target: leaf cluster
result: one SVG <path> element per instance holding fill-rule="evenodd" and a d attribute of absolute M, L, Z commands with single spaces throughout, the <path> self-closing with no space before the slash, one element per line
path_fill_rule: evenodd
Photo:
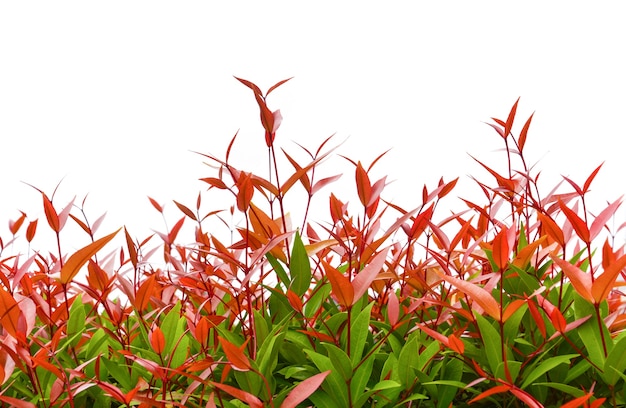
<path fill-rule="evenodd" d="M 125 227 L 102 236 L 97 232 L 103 217 L 90 224 L 83 208 L 72 201 L 62 208 L 40 189 L 45 220 L 31 219 L 23 212 L 9 223 L 10 236 L 0 240 L 0 405 L 19 407 L 296 407 L 444 407 L 469 405 L 507 407 L 581 407 L 626 406 L 626 309 L 621 287 L 626 277 L 626 255 L 614 236 L 626 226 L 610 229 L 621 197 L 595 213 L 587 208 L 587 195 L 600 166 L 581 185 L 568 178 L 545 195 L 539 187 L 540 176 L 527 163 L 524 154 L 532 114 L 517 135 L 513 135 L 518 101 L 504 120 L 493 118 L 490 124 L 505 145 L 507 171 L 500 172 L 476 159 L 490 181 L 475 180 L 482 193 L 482 201 L 462 200 L 465 210 L 442 217 L 437 212 L 440 202 L 454 190 L 458 179 L 422 187 L 421 201 L 408 210 L 384 199 L 386 177 L 374 178 L 376 160 L 369 165 L 346 158 L 354 176 L 354 204 L 350 205 L 345 190 L 326 195 L 327 222 L 309 221 L 310 206 L 343 173 L 320 176 L 321 166 L 339 146 L 329 147 L 331 136 L 313 151 L 300 146 L 304 160 L 274 147 L 282 116 L 268 107 L 267 96 L 287 81 L 281 81 L 264 93 L 252 82 L 236 78 L 255 93 L 268 152 L 268 176 L 241 170 L 230 160 L 236 134 L 223 157 L 202 153 L 214 173 L 201 179 L 206 188 L 192 205 L 172 201 L 180 217 L 172 226 L 139 241 Z M 64 253 L 67 222 L 77 224 L 88 239 L 81 249 Z M 43 225 L 56 236 L 56 247 L 48 252 L 32 248 Z M 207 196 L 222 193 L 233 198 L 229 208 L 206 208 Z M 293 210 L 302 210 L 301 220 L 291 219 L 287 199 L 297 190 L 306 195 Z M 215 223 L 229 227 L 230 241 L 211 231 Z M 150 198 L 151 205 L 166 219 L 166 206 Z M 24 243 L 28 248 L 25 254 L 14 249 Z M 279 165 L 278 155 L 291 170 Z"/>

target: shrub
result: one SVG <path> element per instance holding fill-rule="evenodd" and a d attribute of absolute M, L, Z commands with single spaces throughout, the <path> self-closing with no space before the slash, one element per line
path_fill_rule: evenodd
<path fill-rule="evenodd" d="M 547 194 L 540 194 L 539 177 L 528 165 L 523 151 L 533 115 L 526 120 L 516 137 L 513 132 L 517 101 L 505 120 L 494 119 L 491 125 L 504 144 L 508 170 L 504 175 L 476 159 L 490 181 L 478 181 L 484 202 L 462 200 L 466 210 L 440 218 L 436 207 L 454 190 L 457 179 L 423 187 L 421 202 L 409 210 L 384 200 L 386 177 L 373 181 L 373 169 L 384 153 L 368 165 L 344 157 L 354 169 L 357 203 L 351 207 L 339 192 L 328 194 L 328 222 L 309 222 L 309 206 L 340 174 L 319 178 L 318 168 L 337 148 L 330 137 L 315 149 L 301 147 L 306 163 L 275 147 L 281 114 L 268 108 L 267 96 L 288 80 L 281 81 L 264 93 L 253 83 L 237 78 L 255 94 L 268 150 L 269 177 L 236 168 L 228 159 L 236 141 L 234 136 L 223 158 L 202 154 L 216 172 L 202 179 L 211 195 L 221 190 L 233 198 L 228 209 L 206 208 L 202 193 L 192 205 L 174 202 L 182 217 L 171 227 L 139 241 L 124 228 L 101 236 L 97 231 L 103 217 L 90 224 L 82 208 L 70 203 L 61 208 L 41 190 L 45 221 L 32 220 L 23 212 L 9 223 L 11 236 L 0 241 L 0 326 L 0 404 L 18 407 L 98 406 L 275 407 L 442 407 L 467 405 L 553 407 L 626 406 L 626 317 L 621 288 L 626 273 L 626 254 L 614 237 L 626 224 L 613 231 L 609 226 L 621 202 L 621 197 L 595 214 L 585 206 L 589 188 L 601 167 L 596 168 L 582 184 L 568 179 Z M 79 225 L 91 242 L 72 254 L 61 253 L 61 235 L 68 222 Z M 29 248 L 34 236 L 44 225 L 56 235 L 56 247 L 48 252 Z M 302 188 L 306 199 L 298 203 L 302 216 L 295 227 L 284 198 Z M 229 227 L 237 237 L 228 242 L 206 228 L 214 220 Z M 193 225 L 192 245 L 179 237 L 185 223 Z M 286 172 L 276 160 L 280 152 L 293 169 Z M 164 215 L 164 206 L 150 198 L 151 206 Z M 236 213 L 244 218 L 237 226 L 230 221 Z M 9 251 L 26 244 L 27 254 Z M 111 242 L 122 239 L 116 250 Z"/>

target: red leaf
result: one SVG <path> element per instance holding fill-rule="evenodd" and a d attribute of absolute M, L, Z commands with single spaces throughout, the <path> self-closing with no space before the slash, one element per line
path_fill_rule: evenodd
<path fill-rule="evenodd" d="M 311 189 L 310 194 L 314 194 L 322 188 L 327 185 L 337 180 L 341 177 L 341 174 L 333 176 L 324 178 L 319 180 L 315 183 Z"/>
<path fill-rule="evenodd" d="M 302 299 L 294 292 L 290 289 L 288 289 L 287 292 L 287 297 L 290 304 L 297 312 L 302 313 L 303 307 Z"/>
<path fill-rule="evenodd" d="M 156 210 L 160 213 L 164 212 L 163 211 L 163 208 L 157 201 L 150 197 L 148 197 L 148 198 L 150 202 Z"/>
<path fill-rule="evenodd" d="M 550 314 L 550 319 L 553 325 L 556 330 L 562 333 L 564 333 L 566 329 L 566 322 L 562 314 L 558 308 L 553 308 L 551 313 Z"/>
<path fill-rule="evenodd" d="M 322 259 L 322 264 L 326 273 L 326 275 L 330 282 L 333 294 L 341 306 L 346 307 L 353 304 L 354 296 L 354 289 L 347 277 L 323 260 Z"/>
<path fill-rule="evenodd" d="M 33 240 L 34 237 L 36 232 L 37 224 L 38 220 L 35 220 L 30 222 L 27 228 L 26 234 L 26 238 L 29 243 Z"/>
<path fill-rule="evenodd" d="M 219 383 L 211 382 L 210 384 L 217 388 L 246 403 L 252 408 L 263 408 L 263 404 L 261 400 L 257 397 L 247 392 L 228 385 Z"/>
<path fill-rule="evenodd" d="M 18 408 L 36 408 L 36 405 L 30 402 L 21 400 L 16 398 L 0 395 L 0 401 L 1 401 L 8 404 L 13 407 Z"/>
<path fill-rule="evenodd" d="M 368 205 L 371 195 L 371 184 L 368 176 L 366 171 L 362 166 L 360 162 L 358 162 L 355 175 L 356 177 L 356 183 L 358 195 L 362 205 L 365 207 Z"/>
<path fill-rule="evenodd" d="M 274 90 L 283 84 L 292 79 L 294 78 L 292 77 L 285 79 L 278 82 L 269 88 L 266 94 L 266 96 L 267 96 Z"/>
<path fill-rule="evenodd" d="M 581 196 L 584 195 L 584 194 L 582 190 L 574 181 L 569 178 L 565 176 L 562 177 L 575 189 L 575 190 L 577 194 Z"/>
<path fill-rule="evenodd" d="M 9 293 L 4 287 L 0 286 L 0 324 L 9 334 L 15 338 L 18 338 L 18 321 L 20 317 L 20 310 L 12 294 Z"/>
<path fill-rule="evenodd" d="M 60 274 L 60 281 L 63 285 L 69 283 L 79 271 L 83 265 L 105 245 L 119 232 L 121 228 L 111 234 L 99 239 L 74 253 L 68 259 L 61 269 Z"/>
<path fill-rule="evenodd" d="M 424 232 L 430 221 L 432 217 L 434 210 L 434 203 L 428 209 L 417 215 L 411 228 L 409 233 L 411 239 L 416 239 Z"/>
<path fill-rule="evenodd" d="M 604 163 L 604 162 L 598 166 L 590 175 L 585 182 L 583 188 L 583 193 L 586 193 L 588 190 L 593 180 L 596 176 L 600 169 Z"/>
<path fill-rule="evenodd" d="M 254 186 L 251 181 L 249 173 L 241 172 L 236 182 L 239 190 L 236 197 L 237 201 L 237 207 L 241 212 L 246 212 L 250 205 L 254 192 Z"/>
<path fill-rule="evenodd" d="M 330 374 L 330 370 L 323 372 L 306 379 L 293 388 L 280 406 L 280 408 L 294 408 L 296 407 L 318 389 L 326 377 Z"/>
<path fill-rule="evenodd" d="M 438 194 L 438 198 L 442 198 L 450 193 L 458 182 L 459 178 L 457 176 L 457 178 L 449 182 L 442 186 L 442 187 Z"/>
<path fill-rule="evenodd" d="M 258 88 L 258 86 L 251 82 L 247 80 L 236 77 L 233 77 L 236 79 L 246 86 L 250 88 L 255 94 L 262 95 L 260 88 Z"/>
<path fill-rule="evenodd" d="M 206 178 L 201 178 L 200 180 L 205 182 L 211 186 L 211 187 L 215 187 L 219 189 L 226 189 L 228 188 L 224 182 L 221 179 L 212 177 L 208 177 Z"/>
<path fill-rule="evenodd" d="M 389 248 L 387 248 L 376 255 L 367 266 L 364 267 L 356 276 L 351 283 L 353 290 L 353 301 L 349 304 L 352 305 L 362 297 L 366 292 L 370 285 L 378 275 L 385 263 L 385 261 Z"/>
<path fill-rule="evenodd" d="M 133 305 L 139 313 L 145 311 L 149 303 L 151 298 L 155 292 L 156 275 L 153 274 L 143 281 L 139 287 L 135 296 L 135 300 Z"/>
<path fill-rule="evenodd" d="M 590 243 L 590 233 L 588 228 L 585 222 L 572 210 L 563 203 L 561 199 L 559 199 L 558 202 L 561 209 L 565 215 L 572 225 L 578 236 L 586 243 Z"/>
<path fill-rule="evenodd" d="M 520 133 L 518 141 L 518 147 L 521 154 L 522 152 L 526 142 L 528 130 L 531 122 L 534 115 L 534 112 L 527 120 L 524 125 Z"/>
<path fill-rule="evenodd" d="M 512 388 L 508 385 L 500 385 L 483 392 L 469 401 L 469 403 L 473 403 L 490 396 L 495 394 L 509 391 Z"/>
<path fill-rule="evenodd" d="M 506 267 L 508 263 L 509 259 L 509 248 L 507 236 L 507 230 L 505 226 L 496 236 L 493 241 L 492 246 L 492 255 L 494 262 L 498 268 L 499 271 L 503 271 Z"/>
<path fill-rule="evenodd" d="M 583 271 L 579 268 L 566 261 L 551 254 L 550 256 L 555 263 L 559 266 L 570 281 L 577 293 L 587 300 L 592 303 L 595 302 L 591 292 L 592 284 L 591 275 Z"/>
<path fill-rule="evenodd" d="M 566 246 L 565 245 L 565 241 L 563 232 L 553 220 L 548 216 L 538 212 L 537 215 L 538 218 L 541 223 L 542 229 L 545 233 L 547 235 L 555 241 L 562 247 Z"/>
<path fill-rule="evenodd" d="M 185 220 L 184 216 L 173 226 L 168 234 L 168 244 L 172 244 L 175 240 L 183 225 Z"/>
<path fill-rule="evenodd" d="M 511 389 L 511 393 L 517 397 L 519 399 L 528 405 L 528 407 L 533 408 L 543 408 L 543 405 L 533 397 L 525 391 L 514 387 Z"/>
<path fill-rule="evenodd" d="M 193 220 L 196 221 L 198 221 L 195 214 L 187 207 L 184 205 L 174 200 L 175 205 L 187 216 Z"/>
<path fill-rule="evenodd" d="M 620 273 L 626 266 L 626 255 L 624 255 L 610 264 L 598 278 L 592 284 L 591 292 L 596 304 L 599 304 L 607 298 L 614 285 L 616 280 Z"/>
<path fill-rule="evenodd" d="M 59 218 L 57 213 L 52 203 L 46 194 L 42 193 L 43 199 L 44 211 L 48 222 L 53 231 L 58 233 L 60 230 Z"/>
<path fill-rule="evenodd" d="M 387 302 L 387 316 L 390 324 L 393 328 L 397 324 L 399 317 L 399 300 L 395 292 L 390 291 Z"/>
<path fill-rule="evenodd" d="M 526 303 L 527 303 L 526 300 L 522 299 L 518 299 L 514 300 L 505 307 L 502 318 L 502 321 L 505 322 L 507 321 L 509 317 L 513 315 L 520 307 Z"/>
<path fill-rule="evenodd" d="M 243 349 L 246 343 L 240 348 L 236 346 L 224 338 L 220 336 L 218 336 L 219 341 L 225 353 L 228 360 L 236 370 L 243 371 L 247 371 L 251 369 L 251 366 L 247 356 L 243 353 Z"/>
<path fill-rule="evenodd" d="M 463 355 L 464 351 L 464 343 L 458 338 L 453 334 L 448 335 L 448 347 L 457 353 Z"/>
<path fill-rule="evenodd" d="M 504 134 L 507 138 L 511 131 L 516 113 L 517 108 L 519 100 L 519 98 L 518 98 L 511 109 L 505 124 L 504 129 Z"/>
<path fill-rule="evenodd" d="M 546 330 L 545 323 L 534 302 L 529 299 L 527 301 L 530 313 L 542 336 L 544 339 L 546 336 Z"/>
<path fill-rule="evenodd" d="M 150 332 L 149 337 L 150 342 L 154 352 L 160 355 L 163 353 L 166 344 L 164 335 L 161 329 L 157 326 Z"/>
<path fill-rule="evenodd" d="M 498 303 L 487 290 L 472 283 L 459 279 L 455 277 L 439 273 L 441 278 L 454 286 L 462 292 L 470 296 L 470 298 L 474 301 L 487 313 L 496 320 L 500 321 L 501 317 L 500 307 Z"/>
<path fill-rule="evenodd" d="M 26 215 L 24 212 L 20 211 L 21 212 L 21 216 L 16 220 L 15 221 L 11 220 L 9 222 L 9 229 L 13 236 L 14 235 L 18 232 L 26 217 Z"/>
<path fill-rule="evenodd" d="M 562 405 L 561 408 L 576 408 L 581 406 L 585 404 L 589 399 L 592 395 L 593 394 L 587 394 L 580 397 L 574 399 L 565 404 Z"/>
<path fill-rule="evenodd" d="M 129 252 L 129 257 L 134 268 L 135 269 L 137 268 L 138 262 L 138 258 L 136 249 L 131 237 L 130 236 L 126 228 L 124 227 L 126 243 L 127 243 L 127 247 Z"/>
<path fill-rule="evenodd" d="M 590 238 L 591 240 L 595 239 L 602 229 L 606 224 L 611 217 L 614 216 L 616 211 L 621 204 L 623 196 L 620 197 L 620 198 L 608 206 L 596 217 L 592 223 L 590 230 Z"/>

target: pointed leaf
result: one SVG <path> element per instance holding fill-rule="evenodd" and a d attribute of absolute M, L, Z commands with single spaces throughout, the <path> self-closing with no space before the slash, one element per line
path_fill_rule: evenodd
<path fill-rule="evenodd" d="M 538 212 L 537 215 L 538 218 L 541 223 L 542 229 L 545 233 L 547 235 L 559 244 L 563 248 L 565 245 L 565 241 L 563 232 L 553 220 L 548 216 Z"/>
<path fill-rule="evenodd" d="M 530 116 L 525 123 L 520 133 L 518 141 L 518 147 L 521 154 L 525 145 L 530 124 L 534 115 L 534 113 L 530 115 Z"/>
<path fill-rule="evenodd" d="M 195 214 L 187 207 L 184 205 L 174 200 L 175 205 L 186 215 L 190 218 L 195 221 L 198 221 Z"/>
<path fill-rule="evenodd" d="M 596 304 L 599 304 L 606 299 L 613 288 L 616 280 L 619 275 L 626 266 L 626 255 L 624 255 L 610 264 L 598 278 L 592 284 L 591 292 Z"/>
<path fill-rule="evenodd" d="M 385 263 L 385 261 L 389 248 L 387 248 L 375 256 L 370 262 L 370 263 L 361 270 L 352 281 L 353 293 L 353 300 L 352 305 L 364 295 L 371 284 L 380 272 Z"/>
<path fill-rule="evenodd" d="M 148 197 L 148 198 L 150 202 L 156 210 L 160 213 L 164 212 L 163 211 L 163 208 L 157 201 L 150 197 Z"/>
<path fill-rule="evenodd" d="M 321 261 L 332 288 L 332 293 L 335 297 L 341 306 L 346 307 L 350 305 L 353 305 L 354 293 L 353 287 L 350 281 L 343 274 L 323 260 Z"/>
<path fill-rule="evenodd" d="M 360 162 L 358 162 L 355 175 L 356 177 L 356 183 L 358 195 L 362 205 L 365 207 L 367 206 L 371 196 L 371 184 L 367 173 L 362 166 Z"/>
<path fill-rule="evenodd" d="M 161 355 L 165 349 L 165 338 L 163 333 L 161 329 L 157 326 L 150 332 L 149 337 L 150 343 L 154 352 Z"/>
<path fill-rule="evenodd" d="M 594 178 L 595 178 L 603 164 L 604 164 L 604 162 L 598 166 L 590 175 L 586 180 L 583 187 L 583 193 L 589 192 L 588 191 L 590 186 Z"/>
<path fill-rule="evenodd" d="M 591 240 L 595 239 L 602 229 L 607 223 L 610 218 L 614 216 L 618 208 L 622 203 L 623 195 L 617 200 L 609 205 L 596 217 L 592 223 L 590 230 L 590 238 Z"/>
<path fill-rule="evenodd" d="M 589 243 L 591 241 L 590 237 L 590 233 L 584 220 L 581 219 L 578 215 L 559 199 L 558 202 L 561 209 L 565 215 L 572 225 L 577 234 L 585 243 Z"/>
<path fill-rule="evenodd" d="M 518 98 L 511 109 L 504 127 L 504 134 L 507 138 L 511 131 L 516 113 L 517 108 L 518 104 L 520 98 Z"/>
<path fill-rule="evenodd" d="M 255 94 L 262 95 L 262 93 L 259 87 L 253 83 L 247 80 L 241 78 L 235 77 L 234 78 L 236 79 L 246 86 L 250 88 Z"/>
<path fill-rule="evenodd" d="M 60 229 L 59 217 L 52 203 L 46 194 L 42 193 L 44 209 L 44 212 L 49 225 L 54 232 L 59 233 Z"/>
<path fill-rule="evenodd" d="M 591 276 L 583 271 L 581 269 L 562 259 L 550 254 L 551 259 L 559 266 L 568 278 L 579 295 L 588 301 L 592 303 L 594 302 L 594 298 L 591 292 L 592 284 Z"/>
<path fill-rule="evenodd" d="M 291 278 L 291 290 L 299 296 L 303 296 L 307 291 L 311 284 L 311 268 L 308 255 L 300 235 L 297 231 L 293 241 L 293 247 L 289 267 Z"/>
<path fill-rule="evenodd" d="M 473 403 L 490 396 L 495 394 L 509 391 L 512 388 L 508 385 L 500 385 L 483 392 L 469 401 L 469 403 Z"/>
<path fill-rule="evenodd" d="M 97 240 L 76 252 L 70 256 L 61 269 L 60 274 L 60 281 L 63 285 L 69 283 L 75 276 L 86 262 L 110 241 L 114 238 L 121 228 L 113 233 Z"/>
<path fill-rule="evenodd" d="M 317 390 L 327 376 L 330 374 L 331 370 L 328 370 L 308 378 L 300 383 L 292 389 L 279 408 L 295 408 L 315 391 Z"/>
<path fill-rule="evenodd" d="M 475 302 L 488 314 L 493 318 L 499 321 L 501 320 L 500 311 L 500 307 L 498 303 L 487 290 L 472 283 L 438 272 L 441 278 L 454 286 L 462 292 L 470 296 L 471 299 Z"/>
<path fill-rule="evenodd" d="M 508 263 L 509 259 L 509 248 L 507 235 L 508 231 L 506 227 L 503 227 L 501 231 L 497 234 L 493 240 L 492 247 L 492 254 L 493 260 L 497 267 L 498 267 L 498 271 L 503 271 L 506 267 Z"/>
<path fill-rule="evenodd" d="M 243 350 L 233 344 L 224 338 L 220 336 L 218 336 L 219 341 L 229 362 L 230 362 L 235 369 L 242 371 L 247 371 L 251 369 L 251 366 L 248 358 L 243 352 Z"/>
<path fill-rule="evenodd" d="M 38 221 L 37 219 L 35 220 L 30 222 L 27 228 L 26 236 L 27 242 L 31 243 L 35 235 L 37 227 L 37 223 Z"/>
<path fill-rule="evenodd" d="M 294 78 L 295 77 L 291 77 L 286 79 L 285 79 L 278 82 L 269 88 L 267 92 L 266 91 L 266 96 L 268 95 L 274 90 L 283 84 L 290 80 Z"/>
<path fill-rule="evenodd" d="M 4 287 L 0 286 L 0 324 L 9 334 L 15 338 L 18 338 L 18 323 L 20 316 L 20 310 L 14 297 Z"/>
<path fill-rule="evenodd" d="M 219 389 L 227 393 L 241 401 L 246 403 L 252 408 L 263 408 L 263 404 L 261 400 L 257 397 L 247 392 L 226 384 L 211 382 L 210 384 Z"/>

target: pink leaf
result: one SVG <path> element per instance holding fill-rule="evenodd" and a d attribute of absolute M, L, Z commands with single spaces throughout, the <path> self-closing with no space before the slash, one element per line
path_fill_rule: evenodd
<path fill-rule="evenodd" d="M 298 404 L 302 402 L 318 389 L 326 377 L 330 374 L 331 370 L 329 370 L 308 378 L 300 383 L 295 387 L 293 389 L 285 399 L 279 408 L 295 408 Z"/>
<path fill-rule="evenodd" d="M 373 260 L 358 273 L 352 282 L 354 293 L 353 299 L 351 305 L 352 305 L 362 297 L 381 270 L 384 264 L 389 248 L 387 248 L 375 256 Z"/>

